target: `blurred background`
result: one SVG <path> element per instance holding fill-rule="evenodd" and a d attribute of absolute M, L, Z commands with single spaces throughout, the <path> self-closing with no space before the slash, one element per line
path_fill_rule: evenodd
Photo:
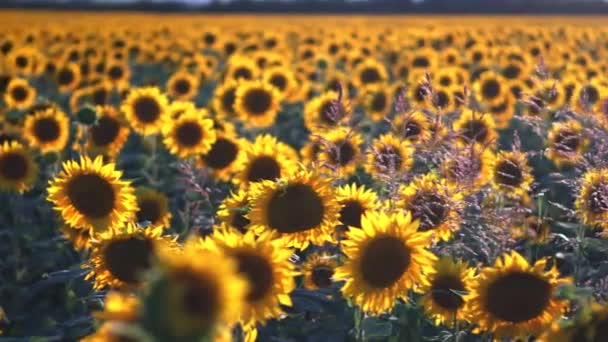
<path fill-rule="evenodd" d="M 102 9 L 119 10 L 175 11 L 242 12 L 286 12 L 309 13 L 381 13 L 385 14 L 398 13 L 485 13 L 508 14 L 608 14 L 608 0 L 0 0 L 0 7 L 19 8 L 63 8 L 98 10 Z"/>

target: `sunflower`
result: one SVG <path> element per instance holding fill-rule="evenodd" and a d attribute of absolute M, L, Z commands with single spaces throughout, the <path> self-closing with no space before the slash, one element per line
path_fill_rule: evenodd
<path fill-rule="evenodd" d="M 106 294 L 104 301 L 104 307 L 103 311 L 94 312 L 93 315 L 95 318 L 107 321 L 136 322 L 140 316 L 139 311 L 141 308 L 140 300 L 135 295 L 125 292 L 111 291 Z"/>
<path fill-rule="evenodd" d="M 341 98 L 337 92 L 333 91 L 328 91 L 323 93 L 306 103 L 304 109 L 304 119 L 306 128 L 311 132 L 320 133 L 338 126 L 347 116 L 350 112 L 350 105 Z"/>
<path fill-rule="evenodd" d="M 0 146 L 0 190 L 14 191 L 22 193 L 32 188 L 36 180 L 38 173 L 38 165 L 35 163 L 31 154 L 23 145 L 16 141 L 5 141 Z"/>
<path fill-rule="evenodd" d="M 161 236 L 163 230 L 159 227 L 152 227 L 142 228 L 129 222 L 126 226 L 94 237 L 91 243 L 91 254 L 88 261 L 85 265 L 90 271 L 84 280 L 93 279 L 93 288 L 99 290 L 109 287 L 121 289 L 131 289 L 141 285 L 144 272 L 150 269 L 156 257 L 161 244 L 175 245 L 175 241 L 168 237 Z"/>
<path fill-rule="evenodd" d="M 429 96 L 427 87 L 423 79 L 416 77 L 413 78 L 417 81 L 412 82 L 411 86 L 407 88 L 407 99 L 413 104 L 416 109 L 426 108 L 429 100 L 426 100 Z"/>
<path fill-rule="evenodd" d="M 177 71 L 168 79 L 167 84 L 167 92 L 169 96 L 175 99 L 185 101 L 190 100 L 196 96 L 198 92 L 199 88 L 199 79 L 194 76 L 186 71 Z"/>
<path fill-rule="evenodd" d="M 410 212 L 413 218 L 419 220 L 418 230 L 422 232 L 432 231 L 435 239 L 447 241 L 458 228 L 461 220 L 460 215 L 463 206 L 461 194 L 454 191 L 448 187 L 446 181 L 440 178 L 434 173 L 429 173 L 415 178 L 406 186 L 402 186 L 399 191 L 399 197 L 396 204 L 398 208 Z"/>
<path fill-rule="evenodd" d="M 449 187 L 463 193 L 462 195 L 471 194 L 479 190 L 491 181 L 491 166 L 495 157 L 493 152 L 489 149 L 475 144 L 455 149 L 441 164 L 440 168 L 441 174 L 446 180 Z"/>
<path fill-rule="evenodd" d="M 377 122 L 385 118 L 390 112 L 392 108 L 392 89 L 386 86 L 370 85 L 362 90 L 362 105 L 365 111 L 366 116 Z"/>
<path fill-rule="evenodd" d="M 168 101 L 158 88 L 152 87 L 145 87 L 131 90 L 121 105 L 121 111 L 125 114 L 126 118 L 136 132 L 145 135 L 152 135 L 158 133 L 161 129 L 168 105 Z"/>
<path fill-rule="evenodd" d="M 378 205 L 378 197 L 376 193 L 370 189 L 368 189 L 363 185 L 359 186 L 353 183 L 341 186 L 336 189 L 336 199 L 341 208 L 339 214 L 339 224 L 336 228 L 335 234 L 337 239 L 343 239 L 343 233 L 349 229 L 349 227 L 361 228 L 361 217 L 367 213 L 376 209 Z"/>
<path fill-rule="evenodd" d="M 130 341 L 139 341 L 140 336 L 136 333 L 133 332 L 130 325 L 120 321 L 108 321 L 100 325 L 94 333 L 83 338 L 79 341 L 86 342 L 107 342 Z"/>
<path fill-rule="evenodd" d="M 296 166 L 297 160 L 297 153 L 288 145 L 279 141 L 273 136 L 265 134 L 258 136 L 254 142 L 245 146 L 243 151 L 235 162 L 234 169 L 237 175 L 231 180 L 236 184 L 242 187 L 246 187 L 251 183 L 266 180 L 274 180 L 290 174 Z"/>
<path fill-rule="evenodd" d="M 218 208 L 217 215 L 220 221 L 228 227 L 236 230 L 244 234 L 249 229 L 250 221 L 247 215 L 250 209 L 249 192 L 243 189 L 239 189 L 223 200 Z"/>
<path fill-rule="evenodd" d="M 584 112 L 601 111 L 602 109 L 603 103 L 608 96 L 608 87 L 604 84 L 597 80 L 592 80 L 585 82 L 579 82 L 573 94 L 575 107 L 578 111 Z"/>
<path fill-rule="evenodd" d="M 234 107 L 236 99 L 236 92 L 240 83 L 234 80 L 230 80 L 223 83 L 215 88 L 212 102 L 213 108 L 218 117 L 223 118 L 235 118 L 237 114 Z"/>
<path fill-rule="evenodd" d="M 433 50 L 429 48 L 422 48 L 414 51 L 409 57 L 410 70 L 414 71 L 418 69 L 423 71 L 432 70 L 437 66 L 437 53 Z"/>
<path fill-rule="evenodd" d="M 414 111 L 412 112 L 402 113 L 397 115 L 392 126 L 396 135 L 413 144 L 421 143 L 430 139 L 431 133 L 431 123 L 423 111 Z"/>
<path fill-rule="evenodd" d="M 414 160 L 413 156 L 415 150 L 408 140 L 402 140 L 395 135 L 388 133 L 380 136 L 373 141 L 369 151 L 367 151 L 367 158 L 365 166 L 366 172 L 374 177 L 381 175 L 390 176 L 397 175 L 408 170 L 412 167 Z"/>
<path fill-rule="evenodd" d="M 138 223 L 149 222 L 150 226 L 158 227 L 166 229 L 170 227 L 170 222 L 172 215 L 169 209 L 169 201 L 166 195 L 154 189 L 146 187 L 138 187 L 135 192 L 137 200 L 136 220 Z"/>
<path fill-rule="evenodd" d="M 471 321 L 477 323 L 481 331 L 493 332 L 496 337 L 524 338 L 537 333 L 548 327 L 556 318 L 560 317 L 567 306 L 567 302 L 554 298 L 560 285 L 570 283 L 569 278 L 561 278 L 555 265 L 546 271 L 548 260 L 543 258 L 530 265 L 526 259 L 516 252 L 513 251 L 498 258 L 494 266 L 482 269 L 477 279 L 472 283 L 470 296 L 468 300 L 470 307 Z"/>
<path fill-rule="evenodd" d="M 7 107 L 21 110 L 29 107 L 33 104 L 36 97 L 36 89 L 29 84 L 27 80 L 21 78 L 13 77 L 9 81 L 4 94 L 4 101 Z"/>
<path fill-rule="evenodd" d="M 554 122 L 549 130 L 547 140 L 547 148 L 545 152 L 546 157 L 551 160 L 559 167 L 576 164 L 581 160 L 589 144 L 589 140 L 580 122 L 572 119 L 571 120 L 560 122 Z"/>
<path fill-rule="evenodd" d="M 583 223 L 592 226 L 598 226 L 608 230 L 608 169 L 592 169 L 585 173 L 580 184 L 580 189 L 575 204 L 575 208 Z"/>
<path fill-rule="evenodd" d="M 333 284 L 333 276 L 338 265 L 336 257 L 328 253 L 320 253 L 316 252 L 307 256 L 306 261 L 302 266 L 304 278 L 304 283 L 305 287 L 311 290 L 332 288 Z"/>
<path fill-rule="evenodd" d="M 533 179 L 531 172 L 531 168 L 528 164 L 526 154 L 519 151 L 507 152 L 509 151 L 500 151 L 496 154 L 491 167 L 492 171 L 492 185 L 495 190 L 511 198 L 519 198 L 527 196 L 530 190 Z"/>
<path fill-rule="evenodd" d="M 444 256 L 435 262 L 433 270 L 428 276 L 428 283 L 421 287 L 420 291 L 425 294 L 421 299 L 421 304 L 424 308 L 425 312 L 432 317 L 436 324 L 453 324 L 454 320 L 463 321 L 467 321 L 466 308 L 466 303 L 468 291 L 475 276 L 475 270 L 468 267 L 467 263 L 459 260 L 457 261 L 448 256 Z"/>
<path fill-rule="evenodd" d="M 237 161 L 245 149 L 248 143 L 243 139 L 239 138 L 236 134 L 229 131 L 223 132 L 216 130 L 216 141 L 212 144 L 211 148 L 208 152 L 201 154 L 197 160 L 197 165 L 208 168 L 214 177 L 220 180 L 229 181 L 234 172 Z"/>
<path fill-rule="evenodd" d="M 276 236 L 271 232 L 263 233 L 258 236 L 252 231 L 242 234 L 235 231 L 216 231 L 204 244 L 209 248 L 229 257 L 236 261 L 239 274 L 245 278 L 248 284 L 248 290 L 245 297 L 245 306 L 241 312 L 240 319 L 246 330 L 250 330 L 258 323 L 264 324 L 267 320 L 279 317 L 282 313 L 281 305 L 288 306 L 292 305 L 290 294 L 295 287 L 294 277 L 297 273 L 294 265 L 290 259 L 293 253 L 283 242 L 274 238 Z"/>
<path fill-rule="evenodd" d="M 454 129 L 460 139 L 464 145 L 472 143 L 478 143 L 483 145 L 487 145 L 495 141 L 498 135 L 495 130 L 495 124 L 491 115 L 481 113 L 477 113 L 472 110 L 466 110 L 461 113 L 459 118 L 454 123 Z"/>
<path fill-rule="evenodd" d="M 538 341 L 543 342 L 600 342 L 608 340 L 608 308 L 605 303 L 599 304 L 594 301 L 583 306 L 574 318 L 564 319 L 553 324 L 550 330 L 546 331 L 543 335 L 539 336 Z"/>
<path fill-rule="evenodd" d="M 348 259 L 345 265 L 337 268 L 334 279 L 346 281 L 342 289 L 343 294 L 350 299 L 364 311 L 373 314 L 380 314 L 390 310 L 398 298 L 407 299 L 407 290 L 416 290 L 428 283 L 425 274 L 431 271 L 435 257 L 432 253 L 425 249 L 430 243 L 430 234 L 417 232 L 418 228 L 418 222 L 412 220 L 411 214 L 375 212 L 369 212 L 361 219 L 362 229 L 350 229 L 346 234 L 346 239 L 342 243 L 344 253 Z"/>
<path fill-rule="evenodd" d="M 372 59 L 366 59 L 359 63 L 356 67 L 353 73 L 354 77 L 353 82 L 358 89 L 362 89 L 369 85 L 376 84 L 380 84 L 385 83 L 388 79 L 388 75 L 386 70 L 384 66 L 376 60 Z"/>
<path fill-rule="evenodd" d="M 434 108 L 441 113 L 442 112 L 450 112 L 458 108 L 460 105 L 454 93 L 454 89 L 455 88 L 451 87 L 438 86 L 433 88 L 432 96 L 425 97 L 426 103 L 429 108 Z"/>
<path fill-rule="evenodd" d="M 499 74 L 492 72 L 483 72 L 480 77 L 474 84 L 474 89 L 478 98 L 483 104 L 488 105 L 494 105 L 502 101 L 507 93 L 508 89 L 505 85 L 507 83 L 505 79 Z"/>
<path fill-rule="evenodd" d="M 60 92 L 65 93 L 71 92 L 77 88 L 81 81 L 82 77 L 79 66 L 74 63 L 67 63 L 67 64 L 55 71 L 55 81 Z"/>
<path fill-rule="evenodd" d="M 121 180 L 122 172 L 115 169 L 115 163 L 104 164 L 101 155 L 93 160 L 85 156 L 78 161 L 69 160 L 63 163 L 63 170 L 49 182 L 48 193 L 48 199 L 67 224 L 73 228 L 89 230 L 94 234 L 121 227 L 129 220 L 134 218 L 137 207 L 134 192 L 129 181 Z"/>
<path fill-rule="evenodd" d="M 66 225 L 63 225 L 60 229 L 63 236 L 66 240 L 70 241 L 74 249 L 79 252 L 84 251 L 90 249 L 91 245 L 91 236 L 89 230 L 76 229 Z"/>
<path fill-rule="evenodd" d="M 296 90 L 297 85 L 297 81 L 293 73 L 288 69 L 284 67 L 275 67 L 264 70 L 263 79 L 265 82 L 274 86 L 280 93 L 282 98 L 290 99 Z"/>
<path fill-rule="evenodd" d="M 276 116 L 280 109 L 281 96 L 278 90 L 273 86 L 267 83 L 259 81 L 253 81 L 249 82 L 244 82 L 239 85 L 236 91 L 234 103 L 234 110 L 244 123 L 250 126 L 257 127 L 266 127 L 273 124 Z"/>
<path fill-rule="evenodd" d="M 257 79 L 260 71 L 254 61 L 248 58 L 240 56 L 232 56 L 228 62 L 227 71 L 224 77 L 224 80 L 240 80 L 251 81 Z"/>
<path fill-rule="evenodd" d="M 23 135 L 32 147 L 38 148 L 42 153 L 51 152 L 61 152 L 65 147 L 69 138 L 69 119 L 65 113 L 56 106 L 51 107 L 37 111 L 32 115 L 28 115 L 25 120 L 23 130 Z"/>
<path fill-rule="evenodd" d="M 181 158 L 186 158 L 194 155 L 206 153 L 211 150 L 212 146 L 215 142 L 217 137 L 213 121 L 205 115 L 201 115 L 201 111 L 192 112 L 192 111 L 183 114 L 177 118 L 171 121 L 167 121 L 163 126 L 162 131 L 164 137 L 163 141 L 168 150 L 173 154 Z"/>
<path fill-rule="evenodd" d="M 232 258 L 228 258 L 224 255 L 201 249 L 195 240 L 187 241 L 183 251 L 176 251 L 171 248 L 159 248 L 159 278 L 151 287 L 146 305 L 150 305 L 149 309 L 144 306 L 144 312 L 150 316 L 145 318 L 150 324 L 149 329 L 162 331 L 163 336 L 173 336 L 175 340 L 188 341 L 199 340 L 201 335 L 209 336 L 218 334 L 238 321 L 240 315 L 246 307 L 246 296 L 248 292 L 248 284 L 238 272 L 238 263 Z"/>
<path fill-rule="evenodd" d="M 521 240 L 529 240 L 537 244 L 542 244 L 547 242 L 550 238 L 551 228 L 549 223 L 546 219 L 533 215 L 525 217 L 522 223 L 511 228 L 511 234 L 514 239 Z"/>
<path fill-rule="evenodd" d="M 129 128 L 124 122 L 117 111 L 112 106 L 97 106 L 96 110 L 98 118 L 96 123 L 87 128 L 88 131 L 86 149 L 92 156 L 105 155 L 114 158 L 118 155 L 126 142 L 130 132 Z"/>
<path fill-rule="evenodd" d="M 319 161 L 325 166 L 343 175 L 351 174 L 355 172 L 360 163 L 363 158 L 361 147 L 363 140 L 362 136 L 350 128 L 344 127 L 338 127 L 324 134 L 320 141 L 323 147 L 319 154 Z"/>
<path fill-rule="evenodd" d="M 129 86 L 130 71 L 127 65 L 123 62 L 118 61 L 114 61 L 107 65 L 103 64 L 98 64 L 95 70 L 102 73 L 105 75 L 105 79 L 114 87 L 119 89 L 123 89 Z"/>
<path fill-rule="evenodd" d="M 340 208 L 329 179 L 308 171 L 300 171 L 289 177 L 284 177 L 277 181 L 263 181 L 252 186 L 250 191 L 251 201 L 251 211 L 249 215 L 253 229 L 258 232 L 273 231 L 286 240 L 289 246 L 304 249 L 310 243 L 320 244 L 332 239 L 331 233 L 338 223 Z"/>

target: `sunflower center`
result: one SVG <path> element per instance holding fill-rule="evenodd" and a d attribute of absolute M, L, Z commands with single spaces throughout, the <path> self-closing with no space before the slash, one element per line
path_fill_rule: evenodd
<path fill-rule="evenodd" d="M 237 210 L 233 216 L 232 218 L 231 225 L 244 234 L 247 230 L 247 226 L 251 223 L 249 219 L 245 216 L 245 212 L 241 210 Z"/>
<path fill-rule="evenodd" d="M 451 85 L 452 81 L 450 77 L 446 76 L 441 76 L 439 80 L 440 85 L 444 86 L 446 87 Z"/>
<path fill-rule="evenodd" d="M 277 230 L 282 233 L 295 233 L 315 228 L 319 226 L 323 221 L 325 208 L 322 199 L 316 191 L 308 185 L 304 184 L 291 184 L 284 188 L 277 190 L 269 200 L 267 210 L 268 220 L 270 227 Z"/>
<path fill-rule="evenodd" d="M 216 38 L 215 34 L 211 33 L 205 33 L 204 38 L 204 40 L 207 45 L 211 45 L 215 43 L 217 39 Z"/>
<path fill-rule="evenodd" d="M 310 276 L 313 284 L 319 288 L 327 288 L 331 287 L 332 283 L 332 279 L 334 272 L 332 268 L 328 266 L 324 265 L 319 265 L 314 267 L 312 271 Z"/>
<path fill-rule="evenodd" d="M 93 104 L 98 105 L 104 105 L 107 103 L 108 99 L 108 92 L 106 89 L 102 88 L 97 88 L 99 89 L 95 89 L 92 93 L 92 100 Z"/>
<path fill-rule="evenodd" d="M 221 305 L 218 299 L 218 285 L 214 279 L 209 279 L 208 276 L 196 276 L 190 272 L 182 271 L 174 275 L 175 278 L 183 288 L 183 297 L 181 298 L 184 310 L 190 315 L 198 317 L 203 324 L 209 324 L 215 321 L 217 313 Z"/>
<path fill-rule="evenodd" d="M 443 308 L 448 310 L 455 311 L 463 306 L 464 302 L 461 295 L 456 292 L 464 292 L 466 289 L 463 283 L 459 277 L 454 275 L 441 275 L 432 281 L 431 296 L 434 302 Z"/>
<path fill-rule="evenodd" d="M 109 77 L 113 80 L 118 80 L 122 78 L 124 74 L 123 69 L 119 66 L 112 66 L 108 71 L 108 73 Z"/>
<path fill-rule="evenodd" d="M 232 88 L 228 89 L 223 93 L 221 97 L 221 101 L 223 109 L 227 111 L 230 114 L 234 114 L 234 104 L 235 100 L 236 88 Z"/>
<path fill-rule="evenodd" d="M 521 71 L 520 67 L 519 67 L 516 65 L 510 65 L 503 69 L 502 75 L 507 78 L 510 79 L 517 79 Z"/>
<path fill-rule="evenodd" d="M 272 289 L 274 283 L 272 266 L 267 259 L 259 255 L 244 251 L 237 252 L 234 256 L 237 260 L 238 264 L 238 271 L 245 276 L 249 284 L 249 290 L 246 297 L 248 302 L 255 302 L 264 298 Z"/>
<path fill-rule="evenodd" d="M 392 171 L 399 170 L 402 165 L 403 159 L 398 149 L 392 146 L 386 146 L 377 151 L 376 157 L 375 157 L 377 165 L 382 169 L 380 170 Z"/>
<path fill-rule="evenodd" d="M 131 284 L 137 283 L 142 273 L 151 267 L 151 261 L 154 251 L 154 246 L 151 240 L 134 237 L 128 237 L 130 238 L 110 241 L 104 250 L 104 261 L 109 271 L 114 277 L 123 282 Z"/>
<path fill-rule="evenodd" d="M 379 112 L 383 111 L 386 108 L 387 104 L 387 98 L 385 94 L 383 93 L 376 93 L 372 101 L 371 106 L 372 111 Z"/>
<path fill-rule="evenodd" d="M 270 83 L 276 87 L 280 90 L 283 91 L 286 89 L 287 85 L 287 80 L 284 75 L 276 74 L 277 75 L 273 75 L 270 79 Z"/>
<path fill-rule="evenodd" d="M 71 84 L 74 80 L 74 75 L 72 71 L 68 69 L 63 69 L 58 72 L 57 78 L 59 85 L 67 85 Z"/>
<path fill-rule="evenodd" d="M 344 113 L 344 109 L 343 105 L 336 100 L 329 100 L 324 103 L 321 107 L 320 114 L 320 118 L 322 122 L 328 125 L 335 125 L 342 117 L 342 113 Z"/>
<path fill-rule="evenodd" d="M 415 196 L 409 208 L 412 212 L 413 219 L 420 219 L 419 227 L 419 231 L 426 231 L 435 228 L 445 220 L 448 213 L 447 203 L 445 197 L 438 194 L 427 192 L 421 192 Z"/>
<path fill-rule="evenodd" d="M 420 85 L 417 85 L 414 91 L 414 97 L 416 102 L 421 103 L 419 102 L 424 102 L 427 94 L 427 92 L 423 85 L 419 84 Z"/>
<path fill-rule="evenodd" d="M 106 115 L 101 117 L 98 121 L 96 125 L 91 127 L 91 137 L 96 146 L 106 146 L 114 142 L 117 137 L 120 130 L 120 126 L 119 122 L 115 119 L 111 117 Z"/>
<path fill-rule="evenodd" d="M 147 221 L 151 223 L 157 222 L 161 217 L 161 208 L 160 204 L 157 200 L 153 199 L 144 199 L 138 202 L 139 211 L 137 213 L 137 222 L 142 222 Z"/>
<path fill-rule="evenodd" d="M 239 67 L 241 68 L 237 68 L 234 73 L 234 78 L 236 79 L 240 79 L 240 78 L 248 80 L 252 79 L 253 76 L 251 70 L 248 70 L 250 69 L 243 67 Z"/>
<path fill-rule="evenodd" d="M 583 88 L 583 91 L 587 98 L 588 103 L 593 104 L 594 104 L 598 101 L 599 97 L 599 92 L 597 88 L 593 86 L 587 86 Z"/>
<path fill-rule="evenodd" d="M 569 130 L 561 130 L 557 135 L 554 143 L 556 150 L 565 153 L 571 153 L 577 150 L 580 144 L 580 138 L 578 134 Z"/>
<path fill-rule="evenodd" d="M 483 84 L 482 89 L 482 93 L 484 97 L 488 99 L 492 99 L 496 97 L 500 94 L 500 85 L 498 81 L 493 79 L 489 79 L 491 80 L 486 80 Z"/>
<path fill-rule="evenodd" d="M 18 87 L 14 87 L 11 92 L 12 96 L 15 101 L 20 102 L 24 101 L 27 97 L 28 95 L 28 91 L 25 87 L 21 86 L 16 86 Z"/>
<path fill-rule="evenodd" d="M 248 111 L 253 115 L 263 115 L 270 109 L 272 102 L 272 95 L 267 91 L 263 89 L 253 89 L 246 93 L 244 99 L 244 103 Z"/>
<path fill-rule="evenodd" d="M 229 139 L 224 138 L 220 137 L 216 141 L 212 146 L 209 152 L 201 157 L 208 167 L 215 169 L 221 169 L 225 168 L 231 164 L 235 160 L 238 153 L 238 148 L 236 144 Z"/>
<path fill-rule="evenodd" d="M 504 185 L 512 187 L 516 187 L 520 185 L 523 179 L 523 174 L 521 168 L 514 161 L 508 160 L 504 160 L 500 162 L 496 168 L 495 178 L 498 184 Z"/>
<path fill-rule="evenodd" d="M 412 66 L 416 68 L 428 68 L 430 65 L 428 58 L 424 56 L 416 56 L 412 62 Z"/>
<path fill-rule="evenodd" d="M 33 129 L 34 133 L 38 140 L 45 142 L 51 142 L 56 140 L 59 136 L 60 132 L 60 128 L 57 122 L 54 118 L 42 118 L 35 121 Z"/>
<path fill-rule="evenodd" d="M 347 226 L 351 226 L 361 228 L 361 217 L 364 212 L 364 208 L 359 201 L 353 200 L 349 200 L 344 203 L 342 208 L 340 212 L 339 220 L 343 225 Z"/>
<path fill-rule="evenodd" d="M 182 95 L 189 93 L 190 89 L 191 89 L 191 85 L 189 81 L 184 79 L 180 79 L 175 82 L 174 86 L 174 90 L 177 94 Z"/>
<path fill-rule="evenodd" d="M 11 180 L 17 180 L 22 179 L 26 176 L 28 169 L 28 163 L 26 158 L 22 155 L 18 153 L 10 152 L 0 156 L 0 174 L 3 178 Z"/>
<path fill-rule="evenodd" d="M 591 190 L 589 194 L 588 200 L 588 205 L 589 209 L 592 213 L 599 214 L 608 211 L 608 188 L 605 184 L 599 183 L 601 184 L 594 185 Z"/>
<path fill-rule="evenodd" d="M 487 298 L 485 303 L 487 311 L 501 320 L 516 323 L 523 322 L 532 319 L 541 315 L 548 305 L 551 299 L 552 291 L 552 287 L 547 281 L 529 273 L 516 271 L 502 276 L 494 280 L 487 289 Z"/>
<path fill-rule="evenodd" d="M 15 60 L 15 62 L 18 68 L 23 68 L 27 67 L 28 63 L 28 58 L 27 58 L 24 56 L 18 56 Z"/>
<path fill-rule="evenodd" d="M 448 95 L 445 91 L 440 90 L 436 92 L 436 105 L 441 108 L 449 107 L 448 106 L 450 102 L 450 99 Z"/>
<path fill-rule="evenodd" d="M 372 68 L 370 67 L 364 69 L 361 74 L 361 81 L 366 84 L 369 83 L 375 83 L 380 81 L 381 80 L 381 76 L 379 72 L 376 68 Z"/>
<path fill-rule="evenodd" d="M 483 121 L 474 119 L 469 121 L 463 126 L 461 130 L 461 134 L 467 141 L 471 141 L 482 142 L 485 140 L 488 135 L 488 128 Z"/>
<path fill-rule="evenodd" d="M 161 108 L 155 98 L 146 96 L 138 98 L 135 102 L 134 107 L 135 114 L 139 121 L 146 123 L 152 123 L 156 121 L 160 117 L 161 113 Z"/>
<path fill-rule="evenodd" d="M 191 147 L 195 146 L 200 143 L 200 142 L 203 137 L 203 131 L 198 123 L 194 122 L 185 122 L 179 125 L 176 131 L 176 139 L 181 146 Z"/>
<path fill-rule="evenodd" d="M 377 237 L 370 241 L 363 251 L 360 262 L 361 274 L 364 280 L 372 286 L 376 288 L 385 288 L 391 286 L 400 279 L 409 266 L 411 259 L 410 251 L 406 245 L 400 239 L 390 236 Z"/>
<path fill-rule="evenodd" d="M 111 213 L 114 208 L 115 195 L 113 187 L 107 180 L 96 174 L 81 174 L 73 177 L 68 183 L 66 191 L 72 205 L 83 215 L 95 218 L 101 218 Z"/>
<path fill-rule="evenodd" d="M 412 120 L 406 122 L 403 126 L 403 130 L 402 135 L 403 138 L 414 138 L 418 136 L 421 132 L 421 128 L 419 124 L 416 122 Z"/>
<path fill-rule="evenodd" d="M 339 164 L 340 166 L 344 166 L 351 162 L 354 158 L 356 153 L 355 149 L 350 142 L 346 141 L 340 141 L 336 143 L 336 147 L 329 150 L 330 160 L 335 164 Z"/>
<path fill-rule="evenodd" d="M 279 178 L 281 175 L 281 169 L 279 164 L 276 159 L 270 156 L 261 156 L 252 161 L 248 171 L 247 178 L 250 182 L 255 182 L 263 180 L 273 180 Z"/>

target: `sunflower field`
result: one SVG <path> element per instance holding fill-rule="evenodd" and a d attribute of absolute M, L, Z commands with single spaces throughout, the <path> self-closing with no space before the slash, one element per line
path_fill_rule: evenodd
<path fill-rule="evenodd" d="M 510 341 L 608 342 L 608 20 L 597 17 L 517 17 L 281 16 L 3 11 L 0 17 L 0 334 L 9 341 Z"/>

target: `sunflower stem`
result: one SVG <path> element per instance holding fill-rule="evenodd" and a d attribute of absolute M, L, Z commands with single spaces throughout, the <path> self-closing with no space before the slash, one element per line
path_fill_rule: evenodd
<path fill-rule="evenodd" d="M 577 245 L 575 255 L 575 265 L 574 280 L 575 284 L 578 283 L 581 267 L 582 269 L 583 245 L 584 238 L 585 232 L 585 228 L 582 223 L 579 223 L 577 227 Z"/>

